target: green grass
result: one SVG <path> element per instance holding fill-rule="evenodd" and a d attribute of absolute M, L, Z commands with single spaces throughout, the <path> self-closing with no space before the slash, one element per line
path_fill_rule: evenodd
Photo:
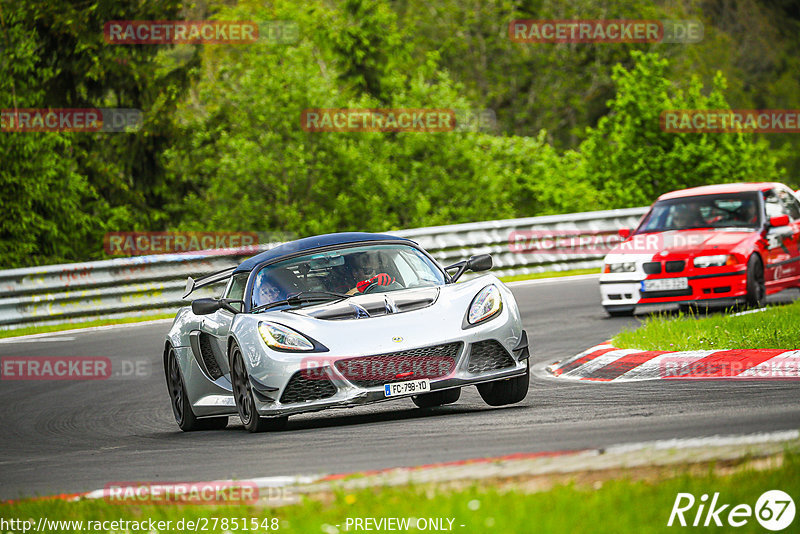
<path fill-rule="evenodd" d="M 577 269 L 562 271 L 547 271 L 539 273 L 499 277 L 502 282 L 510 282 L 536 279 L 551 278 L 567 276 L 572 276 L 590 274 L 600 274 L 600 268 L 593 268 L 591 269 Z"/>
<path fill-rule="evenodd" d="M 622 348 L 639 348 L 647 350 L 700 350 L 752 348 L 757 349 L 800 349 L 800 300 L 789 305 L 769 307 L 766 311 L 756 312 L 740 316 L 732 316 L 720 313 L 707 316 L 682 315 L 674 316 L 666 314 L 654 315 L 646 319 L 638 329 L 624 331 L 613 338 L 612 345 Z"/>
<path fill-rule="evenodd" d="M 148 519 L 170 521 L 222 518 L 278 518 L 281 533 L 314 533 L 355 532 L 345 529 L 347 518 L 452 518 L 454 532 L 473 533 L 621 533 L 626 532 L 649 533 L 685 530 L 675 526 L 670 529 L 666 525 L 678 492 L 692 493 L 698 501 L 685 516 L 691 525 L 701 494 L 720 493 L 718 504 L 731 504 L 722 516 L 723 522 L 733 505 L 744 504 L 754 507 L 759 495 L 768 490 L 779 489 L 796 498 L 800 493 L 800 458 L 787 452 L 782 466 L 763 470 L 738 469 L 733 474 L 719 475 L 711 466 L 700 475 L 689 475 L 686 468 L 679 468 L 678 476 L 651 480 L 615 479 L 589 485 L 558 485 L 544 492 L 528 493 L 516 489 L 500 490 L 485 481 L 466 489 L 443 491 L 428 487 L 402 487 L 362 490 L 350 493 L 341 492 L 328 499 L 317 500 L 305 499 L 302 503 L 278 508 L 258 508 L 251 506 L 126 506 L 97 501 L 66 502 L 60 501 L 25 501 L 0 505 L 0 518 L 32 519 L 100 521 L 121 519 L 136 520 Z M 743 528 L 701 528 L 705 531 L 765 532 L 753 516 Z M 800 518 L 795 519 L 788 531 L 795 532 Z M 74 530 L 51 528 L 48 532 L 70 532 Z M 206 532 L 223 532 L 219 522 L 216 529 L 209 528 Z M 176 532 L 174 527 L 160 532 Z"/>
<path fill-rule="evenodd" d="M 4 338 L 34 334 L 56 332 L 99 326 L 133 323 L 160 319 L 173 318 L 176 314 L 171 313 L 167 314 L 160 314 L 123 318 L 105 319 L 101 319 L 78 323 L 63 324 L 55 325 L 31 326 L 5 330 L 0 330 L 0 338 Z"/>

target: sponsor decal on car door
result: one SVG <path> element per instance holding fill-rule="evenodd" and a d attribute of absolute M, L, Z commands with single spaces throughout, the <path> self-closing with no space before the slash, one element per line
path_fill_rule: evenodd
<path fill-rule="evenodd" d="M 800 236 L 800 206 L 793 205 L 790 201 L 797 202 L 793 197 L 782 191 L 769 190 L 764 197 L 767 219 L 784 215 L 789 215 L 789 225 L 770 228 L 767 232 L 767 284 L 784 286 L 798 276 L 800 267 L 797 262 L 800 257 L 800 250 L 798 246 L 798 236 Z"/>
<path fill-rule="evenodd" d="M 787 276 L 795 280 L 800 276 L 800 203 L 790 191 L 781 189 L 779 195 L 786 211 L 790 218 L 790 223 L 789 228 L 792 236 L 784 240 L 785 245 L 789 248 L 793 261 L 788 264 L 790 268 L 787 272 Z"/>

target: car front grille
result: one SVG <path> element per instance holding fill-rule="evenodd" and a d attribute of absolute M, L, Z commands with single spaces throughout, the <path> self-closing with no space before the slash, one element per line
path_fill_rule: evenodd
<path fill-rule="evenodd" d="M 462 341 L 383 354 L 350 358 L 338 360 L 335 364 L 336 368 L 348 381 L 360 387 L 373 387 L 389 383 L 426 378 L 431 379 L 440 378 L 451 373 L 455 367 L 457 357 L 463 345 Z"/>
<path fill-rule="evenodd" d="M 487 340 L 476 343 L 471 346 L 471 351 L 468 364 L 468 371 L 471 373 L 479 373 L 513 366 L 515 362 L 506 349 L 497 340 Z"/>
<path fill-rule="evenodd" d="M 665 271 L 669 273 L 674 273 L 683 271 L 685 267 L 685 260 L 677 260 L 675 261 L 667 261 L 665 264 Z"/>
<path fill-rule="evenodd" d="M 324 372 L 320 372 L 316 369 L 314 370 L 302 370 L 295 373 L 290 379 L 280 399 L 281 403 L 288 404 L 323 399 L 336 395 L 337 389 Z"/>
<path fill-rule="evenodd" d="M 643 264 L 643 269 L 646 274 L 660 274 L 662 269 L 660 262 L 648 262 Z"/>

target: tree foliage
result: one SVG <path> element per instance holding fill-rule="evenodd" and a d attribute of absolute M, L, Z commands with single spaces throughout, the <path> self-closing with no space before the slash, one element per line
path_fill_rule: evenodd
<path fill-rule="evenodd" d="M 80 241 L 86 238 L 92 220 L 90 215 L 81 211 L 82 204 L 95 197 L 85 176 L 81 175 L 74 159 L 74 144 L 71 135 L 63 133 L 24 133 L 0 132 L 0 235 L 0 261 L 3 265 L 12 266 L 63 261 L 87 251 L 74 246 L 74 240 Z M 0 109 L 9 109 L 42 107 L 45 95 L 43 85 L 57 77 L 56 67 L 42 67 L 39 47 L 34 35 L 20 24 L 17 13 L 3 12 L 1 41 L 4 47 L 3 61 L 0 65 Z"/>
<path fill-rule="evenodd" d="M 692 77 L 687 90 L 676 88 L 667 77 L 668 62 L 656 54 L 634 51 L 631 55 L 636 64 L 629 71 L 618 65 L 612 70 L 617 94 L 609 103 L 610 113 L 599 121 L 597 127 L 587 129 L 587 137 L 580 147 L 580 152 L 585 161 L 585 178 L 598 192 L 601 205 L 612 208 L 649 204 L 658 195 L 676 189 L 716 183 L 768 180 L 780 175 L 777 156 L 769 150 L 766 142 L 746 133 L 665 133 L 658 123 L 663 110 L 730 109 L 724 95 L 726 80 L 719 72 L 707 95 L 698 77 Z"/>
<path fill-rule="evenodd" d="M 297 2 L 286 0 L 197 3 L 88 0 L 79 4 L 65 0 L 0 0 L 0 107 L 121 107 L 142 109 L 146 120 L 139 132 L 119 134 L 0 132 L 0 267 L 103 258 L 102 237 L 106 231 L 185 229 L 206 230 L 279 231 L 300 235 L 347 230 L 373 231 L 650 204 L 660 192 L 718 181 L 782 180 L 795 186 L 800 142 L 796 137 L 743 134 L 673 134 L 658 128 L 661 110 L 688 108 L 800 108 L 800 82 L 797 78 L 800 15 L 791 3 L 717 2 L 662 4 L 623 0 L 569 4 L 554 1 L 356 0 Z M 699 19 L 705 23 L 705 40 L 696 44 L 520 44 L 508 40 L 508 21 L 519 18 L 544 19 L 608 18 Z M 202 20 L 294 20 L 302 31 L 295 44 L 109 45 L 102 38 L 103 23 L 110 20 Z M 310 108 L 410 108 L 493 109 L 498 119 L 497 130 L 430 133 L 314 133 L 301 129 L 301 112 Z"/>

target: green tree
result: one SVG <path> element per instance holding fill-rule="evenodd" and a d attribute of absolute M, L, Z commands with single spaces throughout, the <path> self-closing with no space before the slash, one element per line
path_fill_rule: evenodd
<path fill-rule="evenodd" d="M 41 135 L 45 141 L 36 143 L 43 159 L 59 160 L 59 164 L 80 176 L 82 196 L 76 207 L 82 214 L 87 231 L 70 236 L 65 226 L 58 252 L 48 262 L 103 258 L 102 236 L 108 230 L 158 229 L 166 224 L 163 213 L 166 200 L 183 193 L 176 185 L 167 182 L 161 155 L 175 138 L 174 107 L 189 84 L 191 71 L 197 64 L 197 46 L 110 45 L 103 40 L 103 25 L 110 20 L 173 19 L 180 14 L 192 17 L 192 12 L 184 10 L 179 0 L 154 3 L 129 0 L 110 2 L 95 0 L 78 4 L 65 0 L 20 0 L 13 3 L 2 0 L 3 28 L 10 40 L 1 53 L 10 79 L 4 76 L 4 82 L 16 86 L 17 104 L 48 108 L 131 108 L 143 110 L 145 119 L 142 129 L 134 133 L 78 133 Z M 12 169 L 17 165 L 26 165 L 27 151 L 8 137 L 5 152 L 10 163 L 5 171 L 20 181 L 24 178 Z M 37 199 L 24 196 L 29 191 L 19 191 L 19 205 L 31 208 L 45 223 L 54 221 L 37 210 Z M 19 66 L 12 67 L 25 45 L 33 51 L 26 58 L 24 79 Z M 73 176 L 53 172 L 52 180 L 62 179 L 64 191 L 73 191 Z M 39 258 L 47 258 L 50 245 L 43 243 Z M 12 91 L 3 91 L 9 109 L 15 104 L 9 100 Z M 202 18 L 206 15 L 199 9 L 194 17 Z M 30 140 L 39 134 L 26 134 Z"/>
<path fill-rule="evenodd" d="M 94 199 L 94 192 L 85 178 L 78 173 L 74 153 L 73 136 L 65 133 L 51 133 L 0 131 L 0 246 L 0 267 L 9 268 L 63 261 L 81 255 L 89 255 L 89 250 L 81 246 L 90 232 L 92 219 L 81 210 L 83 204 Z M 0 13 L 0 44 L 3 48 L 0 66 L 0 109 L 36 108 L 45 106 L 45 93 L 42 85 L 56 76 L 55 67 L 41 67 L 40 46 L 33 33 L 24 29 L 17 13 L 3 9 Z M 8 128 L 14 117 L 7 115 L 2 119 Z"/>
<path fill-rule="evenodd" d="M 596 128 L 587 129 L 587 138 L 580 146 L 587 180 L 599 191 L 601 204 L 610 208 L 646 205 L 659 195 L 671 190 L 707 184 L 744 181 L 775 180 L 781 175 L 776 153 L 770 150 L 766 142 L 746 133 L 667 133 L 662 130 L 659 122 L 662 111 L 680 109 L 731 109 L 724 96 L 726 84 L 724 77 L 718 74 L 709 93 L 704 95 L 702 82 L 696 77 L 692 78 L 686 91 L 676 87 L 667 76 L 668 62 L 656 54 L 633 51 L 635 66 L 629 70 L 619 65 L 614 67 L 612 76 L 616 85 L 616 96 L 609 102 L 610 114 L 601 119 Z"/>
<path fill-rule="evenodd" d="M 192 228 L 204 225 L 220 229 L 281 230 L 302 234 L 347 230 L 381 230 L 513 216 L 514 212 L 508 186 L 490 171 L 482 147 L 491 141 L 489 135 L 472 132 L 420 133 L 312 133 L 300 129 L 300 115 L 307 108 L 366 108 L 383 107 L 467 109 L 473 107 L 460 95 L 464 90 L 439 70 L 433 53 L 419 69 L 410 73 L 380 65 L 370 67 L 377 72 L 383 72 L 381 87 L 392 86 L 392 91 L 378 98 L 369 87 L 353 83 L 343 73 L 347 63 L 346 52 L 326 39 L 327 29 L 345 25 L 350 14 L 318 4 L 303 10 L 288 2 L 276 4 L 270 9 L 242 4 L 220 15 L 233 18 L 294 19 L 304 30 L 304 38 L 294 46 L 220 47 L 203 51 L 203 71 L 195 92 L 182 109 L 186 135 L 169 153 L 172 172 L 186 180 L 193 193 L 170 209 L 184 216 L 183 227 Z M 395 26 L 378 18 L 361 22 L 365 40 Z M 383 35 L 384 42 L 400 42 L 403 35 Z"/>

